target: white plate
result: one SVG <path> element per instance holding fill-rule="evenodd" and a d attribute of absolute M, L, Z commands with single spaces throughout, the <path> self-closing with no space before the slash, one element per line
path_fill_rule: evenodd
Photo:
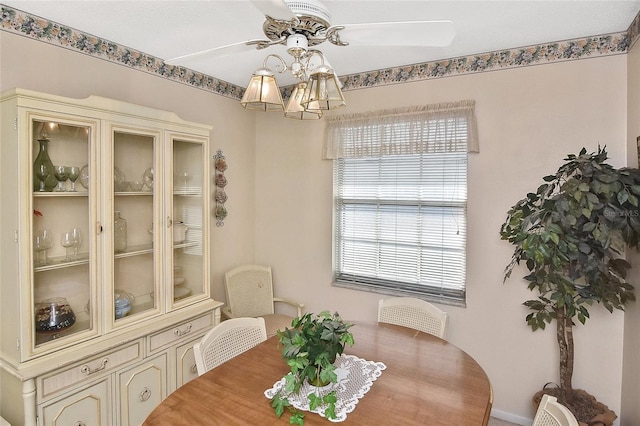
<path fill-rule="evenodd" d="M 88 165 L 84 165 L 81 169 L 80 172 L 79 181 L 82 186 L 86 189 L 88 188 L 89 180 L 89 170 Z"/>
<path fill-rule="evenodd" d="M 185 278 L 181 277 L 174 277 L 174 286 L 177 286 L 183 284 L 185 282 Z"/>
<path fill-rule="evenodd" d="M 191 292 L 191 290 L 187 288 L 183 287 L 174 287 L 174 300 L 178 300 L 188 296 Z"/>

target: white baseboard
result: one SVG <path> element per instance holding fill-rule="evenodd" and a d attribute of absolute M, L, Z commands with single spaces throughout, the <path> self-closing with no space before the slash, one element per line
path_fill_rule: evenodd
<path fill-rule="evenodd" d="M 491 416 L 496 418 L 520 425 L 529 426 L 533 424 L 533 419 L 531 419 L 503 411 L 494 409 L 491 410 Z"/>

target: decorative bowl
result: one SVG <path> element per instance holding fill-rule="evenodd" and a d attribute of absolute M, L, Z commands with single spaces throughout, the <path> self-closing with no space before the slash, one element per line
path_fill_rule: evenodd
<path fill-rule="evenodd" d="M 63 330 L 73 325 L 76 321 L 75 315 L 66 298 L 62 297 L 55 297 L 36 304 L 35 309 L 35 328 L 37 332 L 54 332 Z"/>

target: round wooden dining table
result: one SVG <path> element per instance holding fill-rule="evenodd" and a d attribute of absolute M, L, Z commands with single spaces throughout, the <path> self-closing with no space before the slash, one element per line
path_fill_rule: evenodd
<path fill-rule="evenodd" d="M 419 425 L 478 426 L 487 424 L 492 404 L 492 389 L 488 377 L 480 366 L 472 357 L 456 346 L 440 338 L 408 328 L 381 323 L 356 323 L 351 329 L 356 343 L 344 351 L 365 360 L 384 363 L 386 368 L 340 425 Z M 144 426 L 174 425 L 289 425 L 287 412 L 280 418 L 276 417 L 270 400 L 263 394 L 288 372 L 288 367 L 281 355 L 276 335 L 266 341 L 187 383 L 168 396 L 146 419 Z M 318 414 L 305 412 L 304 423 L 309 426 L 334 424 Z"/>

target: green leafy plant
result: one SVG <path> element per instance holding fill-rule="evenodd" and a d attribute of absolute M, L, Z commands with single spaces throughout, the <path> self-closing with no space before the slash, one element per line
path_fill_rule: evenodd
<path fill-rule="evenodd" d="M 287 410 L 291 411 L 290 424 L 304 424 L 304 415 L 293 408 L 289 400 L 290 395 L 298 393 L 305 380 L 314 386 L 321 387 L 333 382 L 337 382 L 334 363 L 338 355 L 342 354 L 346 345 L 353 345 L 354 341 L 353 335 L 349 330 L 353 325 L 343 320 L 337 312 L 332 315 L 328 310 L 315 315 L 308 313 L 292 320 L 292 328 L 286 328 L 277 332 L 279 342 L 282 347 L 282 354 L 291 370 L 285 377 L 285 386 L 272 398 L 272 405 L 278 418 Z M 322 408 L 325 417 L 329 419 L 336 418 L 335 407 L 337 400 L 335 390 L 323 396 L 313 393 L 308 396 L 311 410 Z"/>
<path fill-rule="evenodd" d="M 532 311 L 525 318 L 532 330 L 544 329 L 546 324 L 556 321 L 556 332 L 560 355 L 560 400 L 571 407 L 575 393 L 572 386 L 574 355 L 573 327 L 576 320 L 584 324 L 589 317 L 589 308 L 594 302 L 602 304 L 608 311 L 623 310 L 626 304 L 635 299 L 632 286 L 625 280 L 630 264 L 623 259 L 625 245 L 638 249 L 640 234 L 640 170 L 627 168 L 617 169 L 604 162 L 608 157 L 605 148 L 598 148 L 598 153 L 589 153 L 583 148 L 578 155 L 570 154 L 555 174 L 544 177 L 544 183 L 511 208 L 500 231 L 501 238 L 516 246 L 511 261 L 505 271 L 505 281 L 522 260 L 530 273 L 524 277 L 530 290 L 538 292 L 538 298 L 523 303 Z"/>

